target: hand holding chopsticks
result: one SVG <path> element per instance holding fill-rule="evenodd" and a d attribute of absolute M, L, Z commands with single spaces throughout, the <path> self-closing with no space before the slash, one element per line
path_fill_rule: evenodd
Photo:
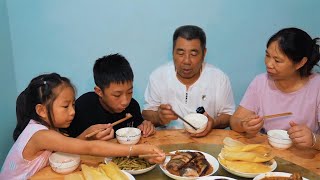
<path fill-rule="evenodd" d="M 123 122 L 131 118 L 133 116 L 129 113 L 127 113 L 125 117 L 111 124 L 113 126 L 114 126 Z M 85 136 L 87 138 L 89 138 L 106 129 L 98 129 L 90 133 Z"/>

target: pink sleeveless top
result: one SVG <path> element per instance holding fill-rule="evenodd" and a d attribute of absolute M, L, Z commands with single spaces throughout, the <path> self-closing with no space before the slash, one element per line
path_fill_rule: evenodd
<path fill-rule="evenodd" d="M 29 123 L 20 135 L 10 150 L 2 167 L 0 175 L 0 180 L 23 180 L 27 179 L 33 175 L 41 169 L 48 165 L 48 159 L 52 152 L 50 151 L 45 151 L 39 156 L 31 161 L 24 159 L 22 153 L 27 143 L 30 139 L 37 131 L 42 130 L 49 130 L 46 126 L 40 124 L 31 119 Z"/>

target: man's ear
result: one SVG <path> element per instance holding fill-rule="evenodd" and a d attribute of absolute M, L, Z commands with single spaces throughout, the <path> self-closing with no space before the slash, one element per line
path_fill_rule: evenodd
<path fill-rule="evenodd" d="M 104 96 L 103 95 L 103 93 L 101 89 L 102 88 L 100 88 L 97 86 L 94 87 L 94 92 L 100 97 Z"/>
<path fill-rule="evenodd" d="M 43 119 L 47 119 L 47 111 L 45 105 L 39 104 L 37 104 L 35 108 L 37 114 Z"/>

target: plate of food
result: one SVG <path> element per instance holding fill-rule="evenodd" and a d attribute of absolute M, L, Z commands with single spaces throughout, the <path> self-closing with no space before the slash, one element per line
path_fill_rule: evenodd
<path fill-rule="evenodd" d="M 253 178 L 261 173 L 270 172 L 274 171 L 276 169 L 277 165 L 276 161 L 273 159 L 269 161 L 265 162 L 256 162 L 236 161 L 229 161 L 223 158 L 220 153 L 218 157 L 218 160 L 221 166 L 227 171 L 235 175 L 242 177 L 249 178 Z"/>
<path fill-rule="evenodd" d="M 193 180 L 198 178 L 201 177 L 209 176 L 213 174 L 218 170 L 219 166 L 219 164 L 216 158 L 215 158 L 211 155 L 200 151 L 192 150 L 180 150 L 176 151 L 173 151 L 169 153 L 172 154 L 176 154 L 171 156 L 167 156 L 164 163 L 160 166 L 161 170 L 168 176 L 171 178 L 178 180 Z"/>
<path fill-rule="evenodd" d="M 286 180 L 301 180 L 299 179 L 305 180 L 309 180 L 306 178 L 302 177 L 300 173 L 293 173 L 293 174 L 282 172 L 267 172 L 269 173 L 264 173 L 260 174 L 253 179 L 254 180 L 273 180 L 277 178 L 277 179 Z"/>
<path fill-rule="evenodd" d="M 118 165 L 119 168 L 133 175 L 136 175 L 145 173 L 155 168 L 157 164 L 152 164 L 150 163 L 146 160 L 142 158 L 136 157 L 116 157 L 110 158 L 108 157 L 104 159 L 106 164 L 111 161 Z"/>

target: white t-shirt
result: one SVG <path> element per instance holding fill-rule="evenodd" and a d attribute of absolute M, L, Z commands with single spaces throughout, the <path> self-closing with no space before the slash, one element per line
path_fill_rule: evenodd
<path fill-rule="evenodd" d="M 160 104 L 170 104 L 175 111 L 182 116 L 185 116 L 190 113 L 195 113 L 198 107 L 203 106 L 208 114 L 213 118 L 215 118 L 221 114 L 227 114 L 232 115 L 235 108 L 232 90 L 229 79 L 222 71 L 210 64 L 204 63 L 201 74 L 198 80 L 187 90 L 185 85 L 180 82 L 177 78 L 175 68 L 173 62 L 170 62 L 154 70 L 150 76 L 148 85 L 145 92 L 145 99 L 144 110 L 150 110 L 157 111 Z M 183 128 L 183 123 L 180 119 L 176 121 L 172 121 L 165 127 L 173 129 L 178 129 Z"/>

